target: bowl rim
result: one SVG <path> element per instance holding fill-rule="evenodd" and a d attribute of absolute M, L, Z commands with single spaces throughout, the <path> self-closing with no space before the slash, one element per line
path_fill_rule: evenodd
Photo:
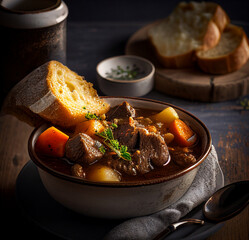
<path fill-rule="evenodd" d="M 149 79 L 147 78 L 152 78 L 155 73 L 155 67 L 152 62 L 149 61 L 149 60 L 142 57 L 137 56 L 133 55 L 117 55 L 119 56 L 115 56 L 107 58 L 99 62 L 96 67 L 96 71 L 99 77 L 104 80 L 117 83 L 134 83 L 143 81 Z M 109 60 L 114 59 L 116 58 L 132 58 L 142 60 L 140 61 L 145 62 L 150 65 L 152 69 L 151 70 L 148 74 L 140 78 L 132 80 L 123 80 L 115 79 L 107 77 L 102 76 L 102 74 L 100 74 L 99 68 L 102 63 Z"/>
<path fill-rule="evenodd" d="M 161 101 L 136 97 L 109 96 L 103 96 L 100 98 L 116 98 L 137 100 L 156 103 L 166 105 L 174 108 L 185 113 L 195 120 L 201 125 L 205 132 L 207 137 L 207 143 L 199 159 L 196 163 L 185 169 L 173 175 L 145 180 L 126 182 L 97 182 L 79 178 L 62 173 L 51 168 L 46 165 L 42 162 L 34 151 L 35 137 L 37 133 L 40 128 L 52 126 L 50 125 L 52 124 L 44 123 L 34 129 L 31 134 L 28 141 L 28 151 L 32 161 L 34 162 L 37 167 L 42 169 L 47 173 L 53 175 L 54 177 L 74 183 L 92 186 L 101 187 L 127 188 L 132 187 L 138 187 L 163 183 L 177 178 L 196 168 L 205 160 L 209 153 L 211 149 L 212 143 L 211 135 L 208 129 L 204 123 L 198 118 L 196 116 L 180 107 L 176 106 L 172 104 Z"/>

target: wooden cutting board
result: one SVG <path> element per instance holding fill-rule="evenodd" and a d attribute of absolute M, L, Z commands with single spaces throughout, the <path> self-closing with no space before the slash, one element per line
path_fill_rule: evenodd
<path fill-rule="evenodd" d="M 149 42 L 147 35 L 148 29 L 158 22 L 155 22 L 145 26 L 133 34 L 128 41 L 126 46 L 125 53 L 128 55 L 137 55 L 149 59 L 154 64 L 156 69 L 155 78 L 155 89 L 168 95 L 193 100 L 207 102 L 216 102 L 229 100 L 238 98 L 247 94 L 249 94 L 249 60 L 239 71 L 224 75 L 213 75 L 205 73 L 198 69 L 198 67 L 185 69 L 167 69 L 161 66 L 155 57 L 153 49 Z"/>

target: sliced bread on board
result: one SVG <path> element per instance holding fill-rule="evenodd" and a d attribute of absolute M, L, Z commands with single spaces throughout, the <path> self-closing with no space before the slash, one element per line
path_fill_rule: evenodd
<path fill-rule="evenodd" d="M 218 4 L 209 2 L 191 2 L 189 3 L 181 2 L 175 9 L 170 16 L 160 22 L 148 30 L 148 38 L 154 47 L 158 59 L 162 65 L 168 68 L 182 68 L 192 66 L 194 65 L 195 53 L 198 50 L 206 50 L 216 46 L 220 39 L 221 34 L 226 26 L 229 22 L 229 18 L 223 9 Z"/>
<path fill-rule="evenodd" d="M 221 36 L 219 43 L 214 47 L 208 50 L 204 51 L 198 51 L 196 55 L 198 64 L 201 69 L 205 72 L 213 74 L 224 74 L 232 72 L 237 70 L 241 68 L 247 61 L 249 57 L 249 48 L 247 36 L 242 28 L 234 25 L 230 24 L 225 29 Z"/>
<path fill-rule="evenodd" d="M 84 78 L 80 76 L 62 64 L 56 61 L 50 61 L 37 68 L 22 80 L 11 90 L 6 99 L 2 110 L 6 113 L 14 115 L 21 120 L 35 127 L 45 120 L 55 125 L 58 125 L 62 127 L 70 127 L 74 126 L 78 123 L 85 120 L 85 115 L 89 112 L 99 115 L 106 113 L 111 106 L 98 96 L 96 90 L 92 87 L 92 83 L 87 82 Z"/>

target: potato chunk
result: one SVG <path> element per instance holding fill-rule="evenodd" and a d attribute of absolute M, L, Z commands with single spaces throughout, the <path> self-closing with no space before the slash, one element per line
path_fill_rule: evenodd
<path fill-rule="evenodd" d="M 99 164 L 95 164 L 90 167 L 86 176 L 87 179 L 92 181 L 107 182 L 114 182 L 112 181 L 118 182 L 120 181 L 120 177 L 119 173 L 114 170 L 111 168 L 110 167 Z"/>
<path fill-rule="evenodd" d="M 174 108 L 170 107 L 168 107 L 166 108 L 160 112 L 150 117 L 153 120 L 159 122 L 166 123 L 164 124 L 168 125 L 176 119 L 179 119 L 179 117 L 177 113 Z"/>

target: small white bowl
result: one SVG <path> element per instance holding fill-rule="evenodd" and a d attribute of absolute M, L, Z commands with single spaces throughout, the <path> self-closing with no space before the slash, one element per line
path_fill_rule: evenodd
<path fill-rule="evenodd" d="M 103 93 L 110 96 L 142 96 L 148 93 L 153 89 L 154 85 L 154 79 L 155 67 L 151 62 L 146 59 L 140 57 L 129 55 L 125 55 L 119 56 L 109 58 L 102 61 L 96 66 L 98 84 Z M 119 67 L 126 71 L 132 69 L 137 68 L 137 76 L 133 79 L 120 79 L 120 77 L 124 77 L 124 73 L 116 74 Z"/>

